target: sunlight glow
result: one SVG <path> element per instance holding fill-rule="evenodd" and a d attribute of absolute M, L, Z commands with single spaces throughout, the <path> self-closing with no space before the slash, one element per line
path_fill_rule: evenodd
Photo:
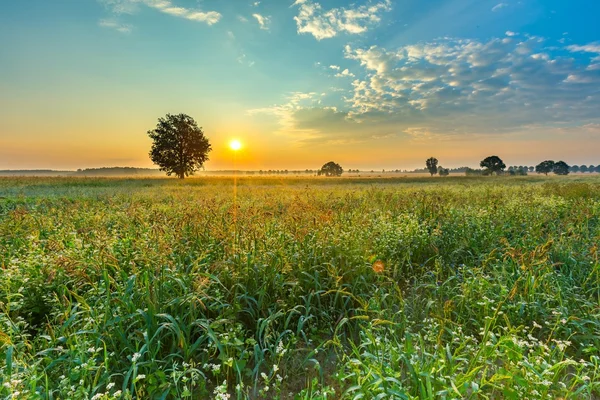
<path fill-rule="evenodd" d="M 241 142 L 239 140 L 235 139 L 236 140 L 232 140 L 229 144 L 229 148 L 230 146 L 231 150 L 236 151 L 240 150 L 242 146 Z"/>

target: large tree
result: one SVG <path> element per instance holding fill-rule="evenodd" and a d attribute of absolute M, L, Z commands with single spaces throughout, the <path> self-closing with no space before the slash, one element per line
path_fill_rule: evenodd
<path fill-rule="evenodd" d="M 553 164 L 553 172 L 558 175 L 568 175 L 569 173 L 569 165 L 563 161 L 559 161 Z"/>
<path fill-rule="evenodd" d="M 502 171 L 507 167 L 502 160 L 497 156 L 489 156 L 480 162 L 480 167 L 487 169 L 483 173 L 491 175 L 495 173 L 497 174 Z"/>
<path fill-rule="evenodd" d="M 198 127 L 194 119 L 185 114 L 174 115 L 168 114 L 163 118 L 159 118 L 157 126 L 154 130 L 148 131 L 148 135 L 154 140 L 149 154 L 152 161 L 170 176 L 174 174 L 181 179 L 192 174 L 197 170 L 203 167 L 203 165 L 208 159 L 208 154 L 211 150 L 211 146 L 202 129 Z"/>
<path fill-rule="evenodd" d="M 322 166 L 322 168 L 318 171 L 318 175 L 324 175 L 328 177 L 337 176 L 341 176 L 343 172 L 343 168 L 338 164 L 332 161 L 330 161 Z"/>
<path fill-rule="evenodd" d="M 438 170 L 437 164 L 438 166 L 438 160 L 434 157 L 430 157 L 430 158 L 426 160 L 426 166 L 428 170 L 431 175 L 432 176 L 436 174 L 437 174 Z"/>
<path fill-rule="evenodd" d="M 552 172 L 555 164 L 553 160 L 547 160 L 542 162 L 535 167 L 535 171 L 538 173 L 543 173 L 548 176 L 548 173 Z"/>

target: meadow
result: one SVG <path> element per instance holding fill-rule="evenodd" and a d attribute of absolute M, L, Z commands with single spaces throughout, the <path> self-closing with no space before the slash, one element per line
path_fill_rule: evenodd
<path fill-rule="evenodd" d="M 235 200 L 232 178 L 154 179 L 54 178 L 0 178 L 0 397 L 8 399 L 356 399 L 581 399 L 600 398 L 600 179 L 596 177 L 498 177 L 392 178 L 284 178 L 246 177 L 238 179 Z"/>

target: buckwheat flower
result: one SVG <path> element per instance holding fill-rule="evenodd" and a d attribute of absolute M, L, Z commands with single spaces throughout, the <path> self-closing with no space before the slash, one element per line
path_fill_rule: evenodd
<path fill-rule="evenodd" d="M 112 395 L 116 398 L 120 397 L 122 393 L 122 391 L 120 390 L 118 390 Z"/>
<path fill-rule="evenodd" d="M 133 354 L 132 358 L 132 362 L 136 362 L 141 356 L 141 354 L 136 352 L 136 353 Z"/>
<path fill-rule="evenodd" d="M 261 375 L 261 376 L 266 382 L 268 379 L 268 378 L 266 374 L 267 373 L 262 372 Z"/>
<path fill-rule="evenodd" d="M 586 375 L 587 376 L 583 376 L 581 379 L 585 382 L 589 382 L 590 381 L 590 377 Z"/>
<path fill-rule="evenodd" d="M 279 369 L 278 365 L 274 364 L 272 370 L 273 368 L 273 372 L 277 372 Z"/>
<path fill-rule="evenodd" d="M 137 377 L 135 379 L 136 382 L 145 378 L 146 378 L 146 375 L 144 374 L 139 374 L 141 375 L 137 375 Z"/>
<path fill-rule="evenodd" d="M 104 395 L 103 393 L 98 393 L 94 395 L 91 399 L 92 400 L 97 400 L 101 399 Z"/>
<path fill-rule="evenodd" d="M 115 383 L 111 382 L 106 386 L 107 391 L 108 390 L 111 390 L 115 385 Z"/>
<path fill-rule="evenodd" d="M 533 321 L 533 326 L 534 328 L 538 328 L 539 329 L 543 327 L 535 321 Z"/>

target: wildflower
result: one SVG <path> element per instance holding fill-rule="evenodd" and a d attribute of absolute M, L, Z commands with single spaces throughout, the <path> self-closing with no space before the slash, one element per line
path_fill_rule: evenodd
<path fill-rule="evenodd" d="M 132 358 L 132 362 L 136 362 L 141 356 L 141 354 L 136 352 L 136 353 L 133 354 Z"/>
<path fill-rule="evenodd" d="M 385 265 L 381 260 L 377 260 L 372 266 L 373 271 L 376 273 L 380 273 L 384 272 L 385 266 Z"/>
<path fill-rule="evenodd" d="M 117 398 L 121 396 L 122 392 L 121 390 L 117 390 L 113 395 L 113 397 Z"/>
<path fill-rule="evenodd" d="M 268 379 L 268 378 L 266 374 L 267 373 L 262 372 L 261 375 L 261 376 L 266 382 Z"/>
<path fill-rule="evenodd" d="M 104 395 L 103 393 L 98 393 L 94 395 L 91 399 L 92 400 L 97 400 L 101 399 Z"/>
<path fill-rule="evenodd" d="M 141 375 L 137 375 L 136 379 L 135 377 L 135 382 L 136 382 L 145 378 L 146 378 L 146 375 L 144 374 L 139 374 Z"/>
<path fill-rule="evenodd" d="M 279 369 L 278 365 L 274 364 L 273 367 L 273 372 L 277 372 Z"/>
<path fill-rule="evenodd" d="M 107 391 L 108 390 L 111 390 L 115 385 L 115 383 L 111 382 L 106 386 Z"/>

